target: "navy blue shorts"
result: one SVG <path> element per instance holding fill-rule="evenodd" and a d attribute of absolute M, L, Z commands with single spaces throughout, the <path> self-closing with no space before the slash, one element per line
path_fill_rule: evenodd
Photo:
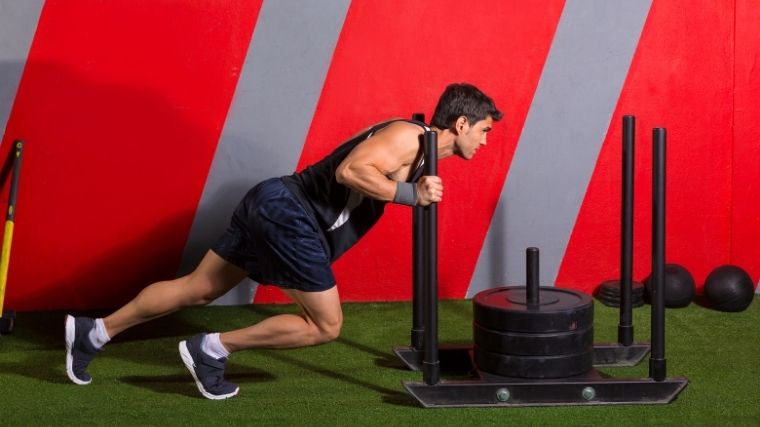
<path fill-rule="evenodd" d="M 250 190 L 236 208 L 228 228 L 212 248 L 214 252 L 227 261 L 249 272 L 249 277 L 259 283 L 311 292 L 323 291 L 332 288 L 336 283 L 330 264 L 330 260 L 321 239 L 315 220 L 296 197 L 284 184 L 280 178 L 272 178 L 260 183 Z"/>

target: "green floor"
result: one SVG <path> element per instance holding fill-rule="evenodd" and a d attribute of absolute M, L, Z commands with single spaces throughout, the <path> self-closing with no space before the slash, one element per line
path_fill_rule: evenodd
<path fill-rule="evenodd" d="M 422 378 L 418 373 L 405 371 L 389 351 L 393 344 L 407 344 L 411 309 L 409 303 L 344 304 L 345 323 L 342 335 L 336 342 L 323 346 L 285 351 L 252 351 L 235 354 L 228 365 L 228 378 L 240 385 L 241 395 L 228 401 L 209 401 L 200 397 L 176 350 L 178 341 L 201 331 L 230 329 L 249 325 L 271 314 L 293 310 L 292 306 L 212 307 L 190 309 L 133 329 L 116 338 L 89 368 L 94 380 L 88 387 L 71 385 L 64 374 L 63 313 L 19 313 L 14 334 L 0 337 L 0 425 L 192 425 L 213 424 L 270 425 L 517 425 L 634 425 L 760 425 L 760 301 L 757 297 L 751 308 L 741 313 L 719 313 L 693 304 L 686 309 L 668 310 L 666 317 L 668 375 L 690 377 L 689 386 L 670 405 L 447 409 L 422 409 L 402 391 L 401 381 Z M 444 301 L 440 305 L 441 341 L 465 342 L 470 340 L 471 308 L 470 301 Z M 616 341 L 617 310 L 596 303 L 595 341 Z M 637 339 L 647 339 L 649 332 L 649 310 L 647 306 L 634 310 Z M 647 376 L 647 361 L 636 367 L 602 370 L 616 376 L 640 377 Z"/>

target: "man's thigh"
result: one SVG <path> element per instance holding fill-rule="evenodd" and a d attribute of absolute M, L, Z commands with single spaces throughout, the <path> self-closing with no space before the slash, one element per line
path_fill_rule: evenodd
<path fill-rule="evenodd" d="M 340 329 L 343 320 L 339 294 L 336 285 L 327 290 L 316 292 L 309 292 L 292 289 L 283 289 L 283 291 L 293 299 L 302 309 L 307 317 L 322 329 Z"/>

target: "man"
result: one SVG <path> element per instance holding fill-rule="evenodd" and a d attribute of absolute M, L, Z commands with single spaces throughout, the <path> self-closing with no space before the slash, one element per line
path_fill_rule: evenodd
<path fill-rule="evenodd" d="M 438 176 L 420 176 L 424 160 L 420 135 L 432 128 L 438 135 L 438 158 L 455 155 L 469 160 L 480 147 L 486 145 L 486 135 L 502 115 L 488 96 L 470 84 L 452 84 L 447 87 L 439 101 L 429 128 L 421 123 L 398 119 L 380 123 L 354 136 L 318 163 L 290 176 L 266 180 L 250 190 L 235 210 L 229 227 L 191 274 L 174 280 L 155 283 L 142 290 L 133 300 L 107 317 L 100 319 L 67 316 L 65 328 L 67 376 L 76 384 L 90 384 L 91 378 L 85 369 L 109 340 L 129 327 L 166 315 L 184 307 L 207 304 L 227 292 L 247 276 L 260 283 L 279 286 L 303 310 L 300 315 L 285 314 L 273 316 L 247 328 L 221 333 L 201 334 L 179 343 L 179 353 L 202 395 L 210 399 L 224 399 L 237 395 L 239 388 L 223 379 L 225 363 L 231 352 L 255 348 L 290 348 L 326 343 L 338 337 L 342 324 L 342 312 L 331 264 L 362 237 L 382 215 L 384 206 L 388 202 L 425 206 L 442 200 L 443 184 Z"/>

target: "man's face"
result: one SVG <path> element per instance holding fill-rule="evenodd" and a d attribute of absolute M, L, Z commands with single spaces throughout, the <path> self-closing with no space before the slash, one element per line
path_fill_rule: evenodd
<path fill-rule="evenodd" d="M 466 120 L 459 133 L 456 142 L 456 154 L 463 158 L 468 160 L 472 158 L 477 150 L 482 146 L 487 145 L 487 133 L 492 129 L 493 119 L 489 116 L 484 119 L 477 122 L 471 125 Z"/>

